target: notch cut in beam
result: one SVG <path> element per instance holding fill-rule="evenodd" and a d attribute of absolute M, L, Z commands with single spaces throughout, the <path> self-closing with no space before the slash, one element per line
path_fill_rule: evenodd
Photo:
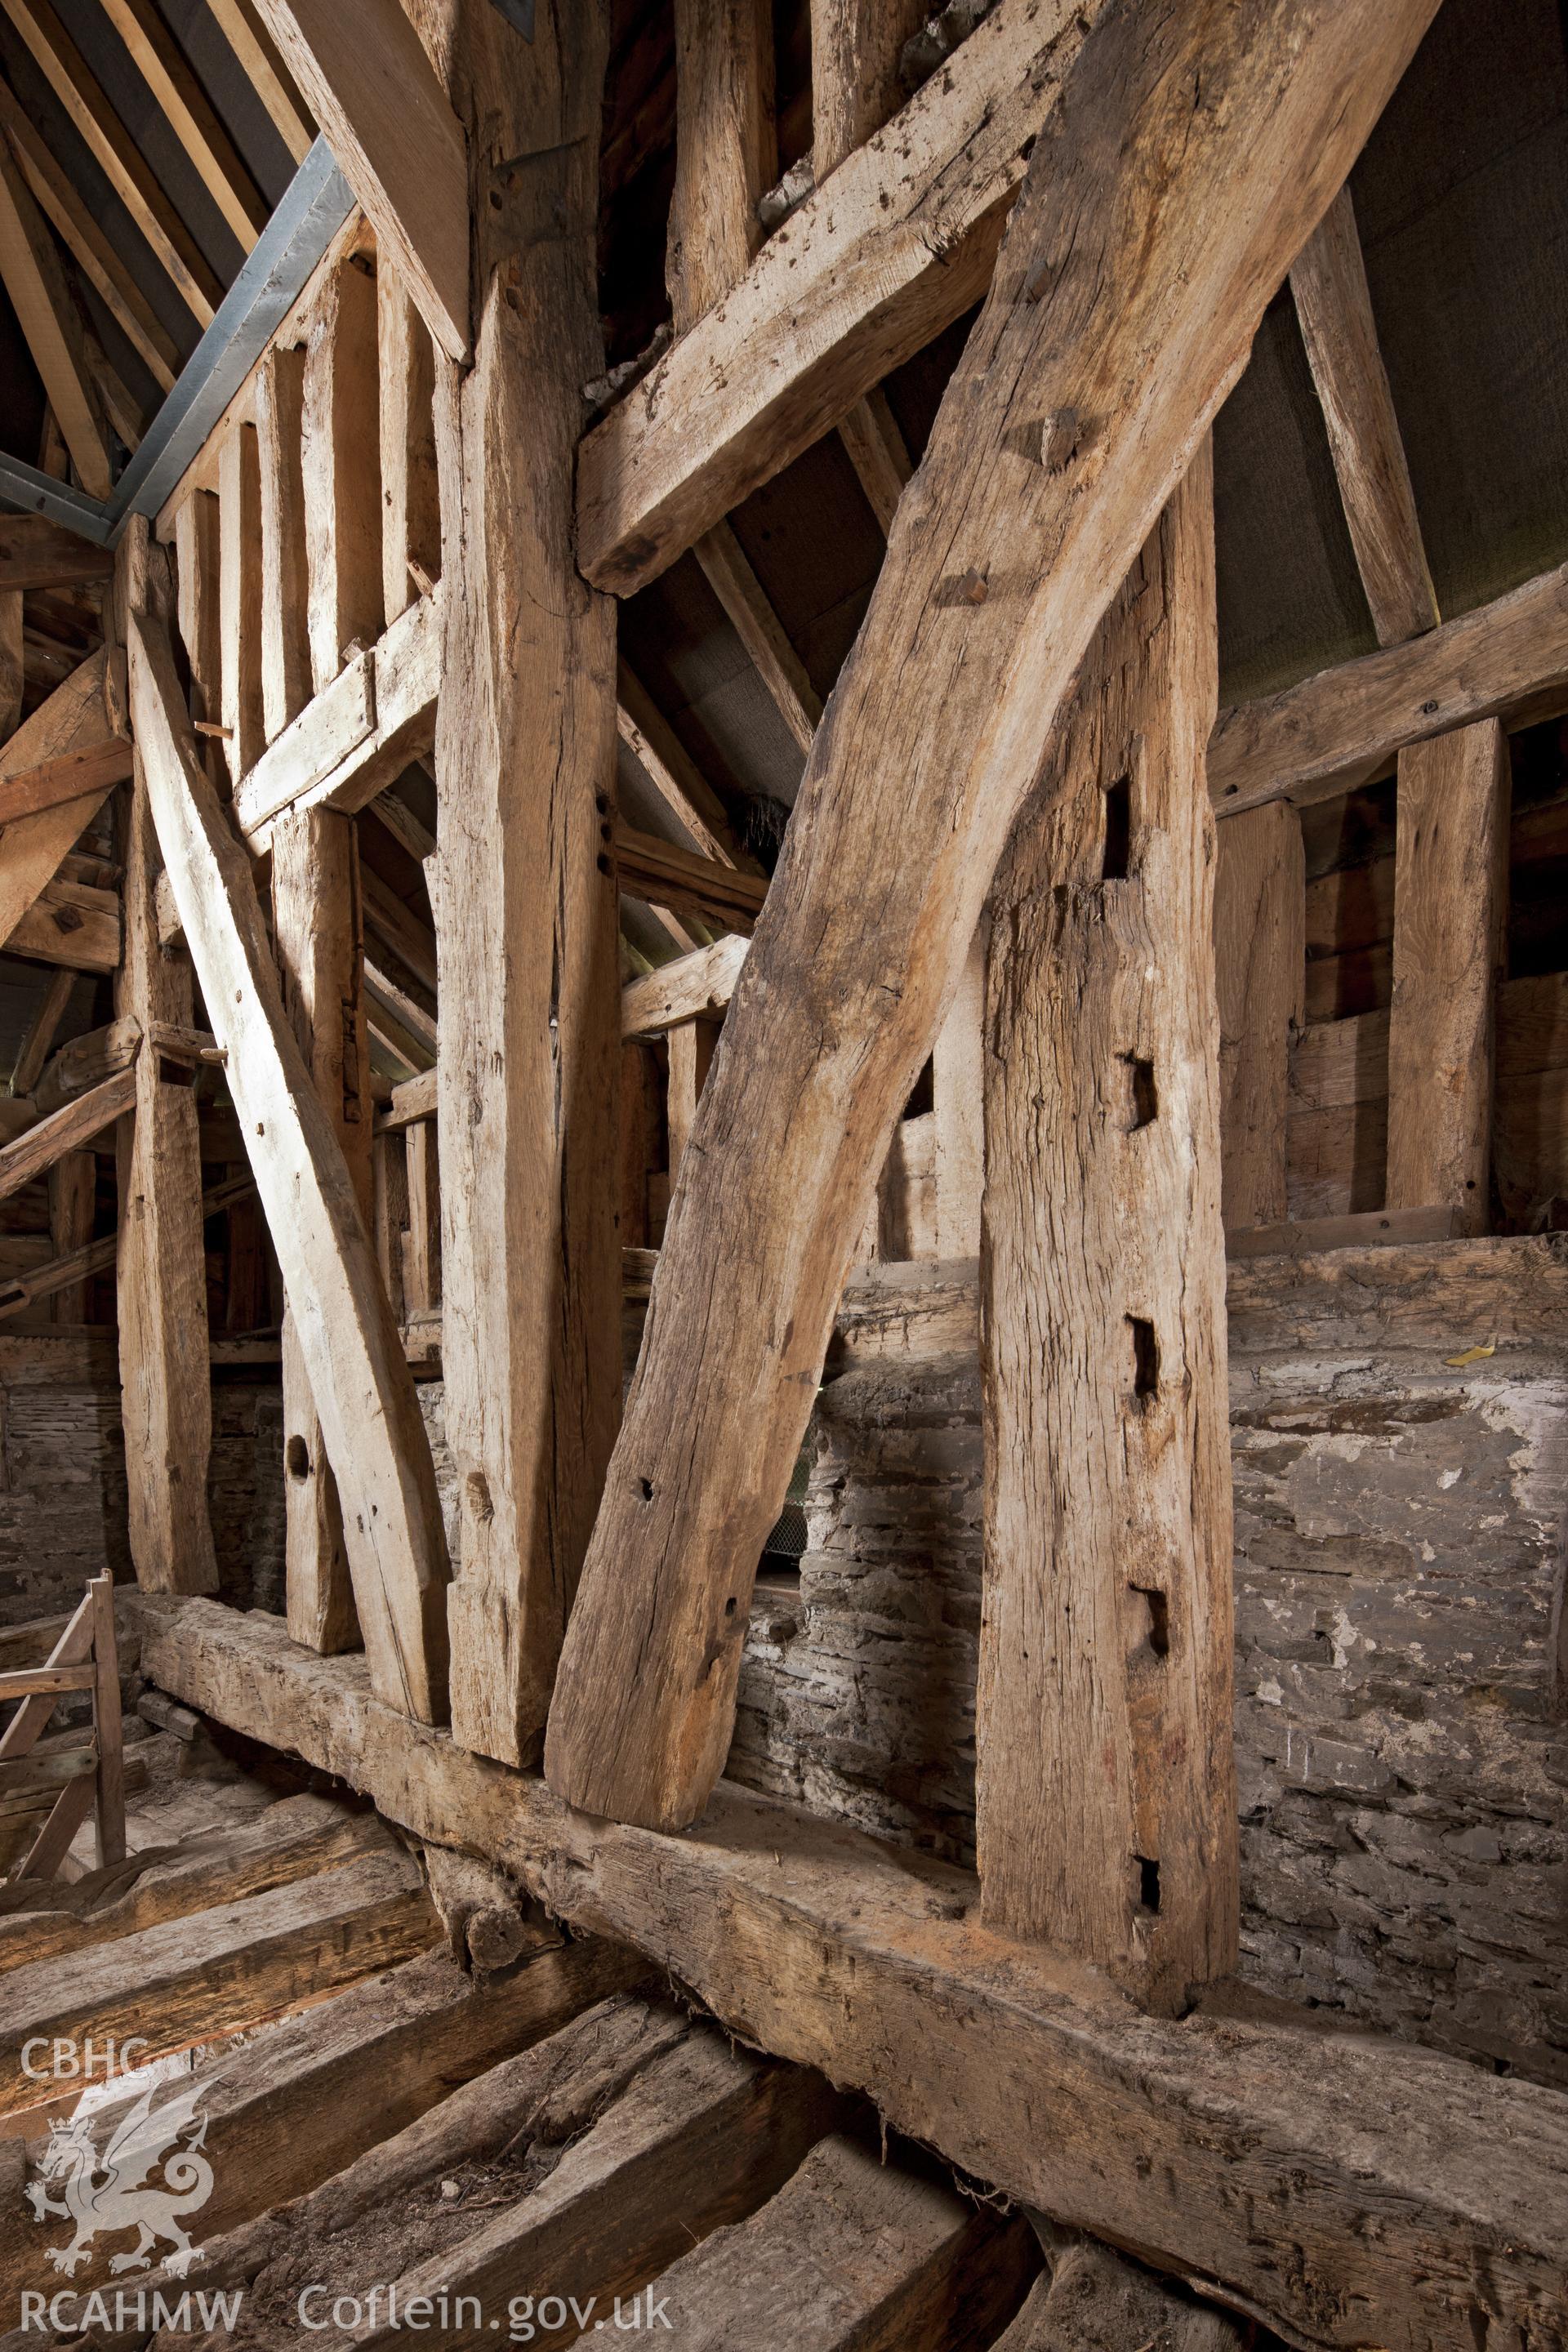
<path fill-rule="evenodd" d="M 1261 310 L 1339 184 L 1434 12 L 1435 0 L 1178 0 L 1160 12 L 1086 6 L 1056 45 L 1060 100 L 1040 134 L 986 301 L 942 401 L 917 482 L 900 504 L 871 604 L 812 747 L 790 834 L 675 1189 L 644 1346 L 563 1651 L 545 1749 L 551 1787 L 584 1810 L 673 1829 L 700 1815 L 728 1751 L 753 1572 L 803 1440 L 841 1290 L 900 1115 L 952 1000 L 999 858 L 1097 624 L 1245 363 Z M 1030 415 L 1094 419 L 1062 464 L 1017 428 Z"/>

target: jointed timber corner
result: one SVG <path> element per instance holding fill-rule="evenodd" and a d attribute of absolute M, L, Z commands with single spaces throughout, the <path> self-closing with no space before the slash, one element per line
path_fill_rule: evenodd
<path fill-rule="evenodd" d="M 890 2123 L 1018 2199 L 1198 2281 L 1296 2344 L 1401 2352 L 1557 2351 L 1568 2328 L 1568 2284 L 1562 2259 L 1562 2186 L 1568 2174 L 1568 2098 L 1388 2041 L 1326 2031 L 1306 2013 L 1250 1995 L 1174 2021 L 1147 2017 L 1095 1974 L 979 1926 L 976 1881 L 966 1874 L 724 1785 L 692 1833 L 673 1835 L 589 1818 L 561 1803 L 538 1779 L 481 1759 L 374 1699 L 361 1658 L 323 1658 L 291 1643 L 278 1621 L 195 1598 L 144 1596 L 142 1668 L 153 1683 L 237 1730 L 338 1775 L 416 1835 L 451 1842 L 504 1867 L 569 1926 L 633 1943 L 685 1985 L 737 2036 L 869 2094 Z"/>

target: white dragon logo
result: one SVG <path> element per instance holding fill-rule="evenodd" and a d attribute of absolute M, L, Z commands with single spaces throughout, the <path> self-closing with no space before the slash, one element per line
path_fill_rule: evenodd
<path fill-rule="evenodd" d="M 69 2244 L 46 2250 L 53 2268 L 70 2275 L 89 2255 L 94 2235 L 138 2229 L 136 2248 L 110 2258 L 111 2273 L 149 2269 L 160 2240 L 174 2248 L 164 2266 L 181 2276 L 202 2258 L 203 2248 L 193 2245 L 180 2218 L 201 2209 L 212 2192 L 215 2174 L 203 2148 L 209 2119 L 204 2116 L 185 2147 L 175 2146 L 182 2133 L 197 2123 L 196 2108 L 206 2084 L 195 2083 L 154 2110 L 155 2083 L 149 2085 L 116 2128 L 101 2160 L 93 2139 L 90 2116 L 77 2116 L 63 2123 L 52 2121 L 38 2179 L 29 2183 L 26 2192 L 39 2222 L 53 2213 L 73 2221 L 76 2233 Z M 45 2183 L 64 2179 L 63 2202 L 49 2199 Z M 163 2186 L 143 2186 L 161 2161 Z"/>

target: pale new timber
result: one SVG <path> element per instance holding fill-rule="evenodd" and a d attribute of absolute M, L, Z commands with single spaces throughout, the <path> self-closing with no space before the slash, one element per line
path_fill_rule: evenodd
<path fill-rule="evenodd" d="M 431 1721 L 445 1713 L 447 1555 L 427 1435 L 343 1154 L 289 1022 L 247 858 L 207 784 L 183 707 L 167 635 L 156 621 L 137 614 L 131 623 L 132 704 L 160 842 L 217 1042 L 226 1051 L 226 1076 L 285 1279 L 306 1371 L 338 1480 L 356 1606 L 377 1687 L 390 1702 Z"/>
<path fill-rule="evenodd" d="M 1157 16 L 1115 8 L 1078 17 L 1058 53 L 1063 100 L 1041 130 L 986 302 L 945 394 L 921 469 L 902 498 L 870 608 L 826 712 L 671 1204 L 639 1366 L 561 1659 L 545 1759 L 552 1788 L 594 1812 L 677 1827 L 700 1813 L 728 1749 L 753 1570 L 802 1442 L 841 1288 L 900 1111 L 951 1002 L 997 861 L 1092 632 L 1244 364 L 1260 312 L 1338 185 L 1433 12 L 1433 0 L 1349 6 L 1344 0 L 1184 0 Z M 1043 420 L 1069 413 L 1093 422 L 1067 457 L 1040 462 Z"/>
<path fill-rule="evenodd" d="M 889 2124 L 1022 2201 L 1119 2243 L 1160 2267 L 1213 2283 L 1290 2339 L 1346 2352 L 1470 2352 L 1489 2331 L 1544 2351 L 1568 2326 L 1568 2289 L 1561 2260 L 1561 2183 L 1568 2165 L 1568 2098 L 1367 2034 L 1325 2034 L 1321 2015 L 1279 2007 L 1256 2021 L 1200 2009 L 1179 2022 L 1142 2015 L 1100 1976 L 983 1926 L 973 1875 L 726 1785 L 698 1832 L 677 1838 L 582 1817 L 534 1778 L 499 1769 L 377 1703 L 358 1659 L 323 1660 L 289 1643 L 279 1620 L 205 1601 L 143 1601 L 143 1670 L 153 1683 L 236 1728 L 341 1776 L 417 1835 L 462 1845 L 509 1871 L 572 1927 L 636 1943 L 741 2038 L 869 2094 Z"/>
<path fill-rule="evenodd" d="M 258 0 L 260 14 L 374 229 L 378 247 L 397 268 L 434 340 L 453 362 L 468 357 L 469 331 L 468 179 L 463 133 L 411 21 L 397 0 Z"/>

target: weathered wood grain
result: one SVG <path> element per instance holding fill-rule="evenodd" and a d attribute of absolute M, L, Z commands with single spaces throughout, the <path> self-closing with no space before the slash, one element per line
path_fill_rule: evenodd
<path fill-rule="evenodd" d="M 1006 212 L 1022 179 L 1029 143 L 1058 102 L 1081 32 L 1068 0 L 1002 0 L 937 75 L 766 242 L 743 278 L 583 442 L 578 497 L 579 554 L 587 578 L 623 595 L 646 583 L 846 414 L 864 395 L 984 293 Z"/>
<path fill-rule="evenodd" d="M 1280 1222 L 1287 1214 L 1287 1113 L 1292 1043 L 1304 1023 L 1306 886 L 1300 821 L 1289 803 L 1278 803 L 1237 817 L 1218 829 L 1213 927 L 1219 1024 L 1220 1129 L 1223 1150 L 1223 1210 L 1226 1230 Z"/>
<path fill-rule="evenodd" d="M 161 845 L 218 1043 L 226 1050 L 226 1078 L 284 1276 L 313 1398 L 337 1476 L 359 1620 L 379 1690 L 427 1720 L 445 1712 L 447 1554 L 427 1435 L 337 1133 L 319 1098 L 289 1021 L 245 851 L 226 824 L 202 772 L 181 705 L 167 635 L 154 618 L 132 617 L 132 695 L 139 743 Z"/>
<path fill-rule="evenodd" d="M 1322 410 L 1352 542 L 1380 646 L 1398 644 L 1435 628 L 1440 616 L 1428 568 L 1405 455 L 1381 350 L 1349 184 L 1340 193 L 1292 267 L 1290 281 L 1304 342 Z"/>
<path fill-rule="evenodd" d="M 675 0 L 677 101 L 676 177 L 668 233 L 666 276 L 678 335 L 696 322 L 742 277 L 762 239 L 756 203 L 776 176 L 777 152 L 773 114 L 773 30 L 771 0 Z"/>
<path fill-rule="evenodd" d="M 116 1289 L 131 1551 L 139 1586 L 188 1592 L 213 1592 L 218 1579 L 206 1496 L 211 1423 L 199 1126 L 188 1065 L 166 1060 L 148 1041 L 158 1025 L 194 1028 L 193 976 L 184 952 L 163 953 L 158 932 L 156 889 L 163 863 L 141 752 L 122 816 L 124 960 L 115 984 L 116 1030 L 134 1053 L 135 1109 L 119 1131 L 120 1214 Z M 113 625 L 136 603 L 163 604 L 163 558 L 136 518 L 121 541 Z"/>
<path fill-rule="evenodd" d="M 15 1969 L 5 1977 L 5 2017 L 0 2027 L 0 2113 L 37 2104 L 38 2086 L 21 2069 L 22 2046 L 35 2034 L 101 2042 L 133 2015 L 149 2060 L 245 2021 L 277 2013 L 298 2001 L 414 1957 L 438 1940 L 439 1925 L 412 1856 L 385 1854 L 364 1858 L 186 1918 L 154 1925 L 125 1938 Z"/>
<path fill-rule="evenodd" d="M 79 799 L 11 821 L 0 834 L 0 942 L 8 941 L 101 803 L 110 787 L 101 783 Z M 0 783 L 101 740 L 107 721 L 103 688 L 109 656 L 102 648 L 81 664 L 12 735 L 0 752 Z"/>
<path fill-rule="evenodd" d="M 219 622 L 221 644 L 221 722 L 226 731 L 221 747 L 232 790 L 261 754 L 266 743 L 264 689 L 264 531 L 257 427 L 247 423 L 232 426 L 220 449 L 218 466 L 219 544 Z"/>
<path fill-rule="evenodd" d="M 668 1969 L 740 2037 L 869 2093 L 889 2122 L 1009 2194 L 1170 2269 L 1218 2283 L 1283 2333 L 1345 2352 L 1377 2342 L 1390 2352 L 1473 2352 L 1482 2321 L 1541 2352 L 1568 2326 L 1561 2252 L 1561 2180 L 1568 2158 L 1568 2100 L 1552 2092 L 1370 2035 L 1325 2032 L 1321 2017 L 1281 2006 L 1266 2019 L 1144 2017 L 1097 1976 L 981 1926 L 973 1876 L 771 1801 L 724 1788 L 696 1833 L 674 1837 L 583 1818 L 532 1778 L 496 1768 L 374 1702 L 359 1661 L 321 1659 L 289 1643 L 278 1622 L 202 1601 L 144 1600 L 144 1668 L 160 1686 L 351 1781 L 419 1835 L 460 1821 L 466 1847 L 501 1864 L 572 1925 L 628 1939 Z M 1410 1303 L 1420 1313 L 1428 1286 L 1416 1280 Z M 1541 1245 L 1479 1243 L 1495 1253 Z"/>
<path fill-rule="evenodd" d="M 353 819 L 332 811 L 310 810 L 285 814 L 271 835 L 273 923 L 285 1004 L 315 1088 L 340 1145 L 367 1227 L 373 1212 L 372 1119 L 357 845 Z M 339 1492 L 291 1311 L 286 1314 L 282 1332 L 287 1617 L 292 1637 L 324 1652 L 356 1646 L 360 1639 Z"/>
<path fill-rule="evenodd" d="M 311 694 L 303 443 L 305 353 L 302 349 L 275 342 L 266 354 L 256 379 L 255 405 L 260 478 L 261 602 L 260 622 L 261 675 L 265 740 L 269 746 L 300 713 Z"/>
<path fill-rule="evenodd" d="M 1209 780 L 1217 814 L 1224 816 L 1280 797 L 1303 806 L 1338 796 L 1382 771 L 1401 749 L 1489 717 L 1520 718 L 1536 705 L 1560 709 L 1568 686 L 1568 571 L 1566 564 L 1412 641 L 1323 671 L 1276 695 L 1233 707 L 1221 713 L 1209 750 Z"/>
<path fill-rule="evenodd" d="M 1492 719 L 1404 751 L 1399 764 L 1393 991 L 1388 1035 L 1389 1114 L 1386 1203 L 1392 1210 L 1442 1205 L 1459 1211 L 1461 1230 L 1484 1233 L 1490 1222 L 1489 1176 L 1497 988 L 1505 953 L 1510 770 L 1501 723 Z"/>
<path fill-rule="evenodd" d="M 1433 12 L 1428 0 L 1392 8 L 1188 0 L 1155 17 L 1121 10 L 1079 19 L 985 305 L 946 392 L 921 469 L 903 496 L 872 603 L 825 715 L 674 1196 L 635 1382 L 562 1657 L 546 1752 L 552 1786 L 587 1810 L 673 1827 L 700 1814 L 727 1752 L 753 1569 L 797 1458 L 840 1291 L 897 1120 L 949 1003 L 1011 822 L 1034 776 L 1089 637 L 1241 368 L 1261 309 L 1325 205 Z M 1065 462 L 1045 420 L 1084 419 Z"/>
<path fill-rule="evenodd" d="M 376 281 L 366 257 L 352 254 L 338 264 L 316 295 L 307 339 L 302 389 L 302 459 L 308 588 L 308 623 L 312 680 L 318 694 L 336 678 L 353 644 L 373 645 L 381 632 L 383 604 Z"/>
<path fill-rule="evenodd" d="M 1111 605 L 994 887 L 986 1001 L 982 1377 L 985 1435 L 984 1596 L 976 1705 L 976 1832 L 984 1916 L 995 1926 L 1082 1954 L 1167 2013 L 1236 1965 L 1239 1898 L 1232 1706 L 1232 1537 L 1213 926 L 1214 825 L 1203 765 L 1217 691 L 1211 457 L 1205 443 Z"/>
<path fill-rule="evenodd" d="M 113 553 L 43 515 L 6 515 L 0 518 L 0 591 L 8 592 L 65 587 L 108 580 L 113 572 Z"/>
<path fill-rule="evenodd" d="M 468 180 L 463 134 L 410 18 L 393 0 L 258 0 L 265 22 L 376 235 L 377 245 L 395 261 L 434 339 L 453 361 L 468 357 L 469 334 Z"/>
<path fill-rule="evenodd" d="M 434 354 L 430 338 L 394 263 L 384 257 L 377 271 L 377 316 L 382 491 L 382 554 L 384 616 L 388 625 L 440 575 L 440 525 L 434 412 Z"/>
<path fill-rule="evenodd" d="M 510 1761 L 537 1754 L 557 1652 L 619 1416 L 617 908 L 609 843 L 616 746 L 615 611 L 576 572 L 571 493 L 582 384 L 603 366 L 596 290 L 597 141 L 607 26 L 601 0 L 568 11 L 539 16 L 531 47 L 492 9 L 465 12 L 453 32 L 452 95 L 472 136 L 489 152 L 535 158 L 526 172 L 498 176 L 475 167 L 475 366 L 460 385 L 444 381 L 439 412 L 447 629 L 437 746 L 440 843 L 433 898 L 440 966 L 438 1069 L 447 1433 L 459 1482 L 460 1573 L 451 1601 L 455 1736 Z"/>
<path fill-rule="evenodd" d="M 901 2352 L 945 2352 L 956 2342 L 982 2343 L 1010 2315 L 1040 2257 L 1027 2224 L 1019 2214 L 1003 2222 L 935 2182 L 916 2178 L 845 2137 L 835 2135 L 821 2141 L 784 2187 L 755 2216 L 706 2238 L 656 2281 L 654 2296 L 689 2352 L 733 2352 L 733 2347 L 794 2341 L 821 2352 L 858 2352 L 870 2345 L 897 2345 Z"/>

